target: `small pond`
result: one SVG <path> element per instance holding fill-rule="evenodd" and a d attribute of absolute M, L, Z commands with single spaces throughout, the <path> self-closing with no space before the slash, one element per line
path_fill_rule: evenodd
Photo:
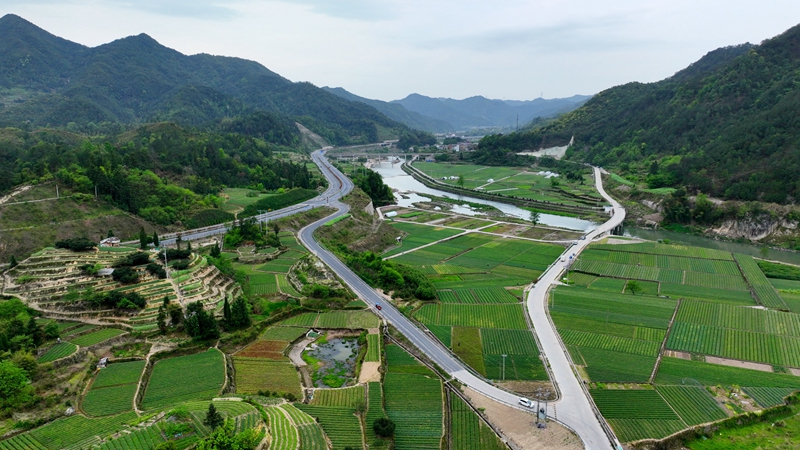
<path fill-rule="evenodd" d="M 309 365 L 314 386 L 320 388 L 338 388 L 346 385 L 355 377 L 355 368 L 359 347 L 356 336 L 351 338 L 336 338 L 328 340 L 323 339 L 310 345 L 303 354 L 303 358 Z"/>

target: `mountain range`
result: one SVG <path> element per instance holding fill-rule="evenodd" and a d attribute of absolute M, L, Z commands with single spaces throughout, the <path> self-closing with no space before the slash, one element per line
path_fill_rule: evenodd
<path fill-rule="evenodd" d="M 530 101 L 498 100 L 488 99 L 482 96 L 475 96 L 460 100 L 448 98 L 435 98 L 413 93 L 402 99 L 389 102 L 364 98 L 351 93 L 342 88 L 323 87 L 327 91 L 346 99 L 367 104 L 393 119 L 414 128 L 436 133 L 444 133 L 458 131 L 466 131 L 477 128 L 503 128 L 514 129 L 518 126 L 522 126 L 537 118 L 550 118 L 570 111 L 584 104 L 592 96 L 578 95 L 567 98 L 548 99 L 538 98 Z"/>
<path fill-rule="evenodd" d="M 531 131 L 485 137 L 480 144 L 478 160 L 486 162 L 507 160 L 507 153 L 566 144 L 574 136 L 576 144 L 567 151 L 567 158 L 615 168 L 624 175 L 646 182 L 650 188 L 676 187 L 734 200 L 794 203 L 800 196 L 800 24 L 776 37 L 756 45 L 745 44 L 716 49 L 671 77 L 655 83 L 630 83 L 608 89 L 596 95 L 582 107 L 560 117 L 551 123 Z"/>
<path fill-rule="evenodd" d="M 91 48 L 57 37 L 16 15 L 10 14 L 0 18 L 0 126 L 64 126 L 70 124 L 114 122 L 136 124 L 157 121 L 174 121 L 184 125 L 196 126 L 228 118 L 264 111 L 291 117 L 336 144 L 375 142 L 388 136 L 402 134 L 407 127 L 363 103 L 347 101 L 309 83 L 291 81 L 255 62 L 242 59 L 201 54 L 188 56 L 166 47 L 143 33 Z"/>

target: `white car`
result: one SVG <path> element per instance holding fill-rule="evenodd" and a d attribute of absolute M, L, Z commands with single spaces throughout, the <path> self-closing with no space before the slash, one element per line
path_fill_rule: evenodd
<path fill-rule="evenodd" d="M 533 408 L 533 403 L 531 400 L 524 397 L 520 397 L 518 401 L 520 405 L 524 406 L 528 408 Z"/>

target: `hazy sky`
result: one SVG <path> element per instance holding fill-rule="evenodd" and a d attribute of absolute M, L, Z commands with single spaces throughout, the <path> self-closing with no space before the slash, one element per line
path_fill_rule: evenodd
<path fill-rule="evenodd" d="M 144 32 L 165 45 L 186 54 L 205 53 L 241 57 L 257 61 L 292 81 L 309 81 L 319 86 L 340 86 L 358 95 L 385 100 L 399 99 L 413 92 L 435 97 L 463 98 L 475 95 L 504 99 L 550 98 L 593 93 L 628 81 L 654 81 L 668 77 L 715 48 L 746 42 L 758 43 L 800 23 L 800 2 L 791 0 L 613 0 L 609 1 L 497 0 L 135 0 L 0 0 L 0 15 L 15 13 L 59 36 L 93 47 L 119 38 Z"/>

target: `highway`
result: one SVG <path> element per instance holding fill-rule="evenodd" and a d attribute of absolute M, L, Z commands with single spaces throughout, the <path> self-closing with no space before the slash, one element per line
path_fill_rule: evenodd
<path fill-rule="evenodd" d="M 598 191 L 612 204 L 613 212 L 611 219 L 589 234 L 586 240 L 582 240 L 566 250 L 563 255 L 567 262 L 557 260 L 542 276 L 527 298 L 527 306 L 534 323 L 535 331 L 541 343 L 545 360 L 550 361 L 554 381 L 560 392 L 560 399 L 550 404 L 557 404 L 557 418 L 552 418 L 574 430 L 582 440 L 587 449 L 610 449 L 620 445 L 609 428 L 607 434 L 602 425 L 602 419 L 596 416 L 588 393 L 576 377 L 566 353 L 546 311 L 547 291 L 564 270 L 571 254 L 577 254 L 589 244 L 591 240 L 608 232 L 621 223 L 625 215 L 624 209 L 603 190 L 599 169 L 595 168 L 595 175 Z M 337 212 L 305 227 L 299 233 L 299 239 L 310 251 L 331 268 L 353 291 L 356 295 L 367 303 L 377 315 L 398 329 L 408 340 L 452 377 L 488 397 L 515 408 L 523 409 L 518 403 L 519 396 L 498 388 L 487 381 L 475 375 L 433 336 L 419 328 L 361 279 L 333 254 L 318 244 L 313 235 L 314 231 L 328 221 L 347 213 L 350 207 L 338 201 L 338 194 L 330 198 L 329 206 L 336 208 Z M 317 151 L 311 155 L 335 191 L 343 195 L 352 189 L 352 182 L 328 163 L 321 152 Z M 377 310 L 375 305 L 380 305 L 383 309 Z"/>
<path fill-rule="evenodd" d="M 334 255 L 319 245 L 313 235 L 314 231 L 325 223 L 348 212 L 349 206 L 337 200 L 353 189 L 352 181 L 327 162 L 323 150 L 313 152 L 311 157 L 328 181 L 329 187 L 324 193 L 307 202 L 257 216 L 259 221 L 267 221 L 295 214 L 320 206 L 327 206 L 337 209 L 335 213 L 304 227 L 298 234 L 299 239 L 310 251 L 331 268 L 357 296 L 366 302 L 378 316 L 392 325 L 432 361 L 459 382 L 494 400 L 518 409 L 525 410 L 518 402 L 518 396 L 495 386 L 472 372 L 432 335 L 418 327 L 362 280 Z M 526 306 L 534 325 L 534 331 L 542 348 L 542 357 L 550 366 L 553 381 L 559 392 L 559 400 L 550 403 L 549 417 L 575 431 L 587 449 L 612 449 L 621 446 L 602 418 L 596 415 L 588 392 L 576 376 L 565 349 L 547 313 L 547 300 L 549 289 L 564 271 L 571 255 L 578 255 L 592 240 L 605 234 L 623 222 L 626 211 L 603 190 L 599 168 L 594 168 L 597 190 L 612 204 L 613 213 L 611 218 L 574 245 L 566 249 L 561 258 L 551 265 L 528 295 Z M 222 224 L 183 232 L 182 240 L 192 240 L 225 233 L 228 227 Z M 163 244 L 174 243 L 177 235 L 171 234 L 159 238 Z M 376 310 L 375 305 L 381 305 L 381 310 Z"/>

